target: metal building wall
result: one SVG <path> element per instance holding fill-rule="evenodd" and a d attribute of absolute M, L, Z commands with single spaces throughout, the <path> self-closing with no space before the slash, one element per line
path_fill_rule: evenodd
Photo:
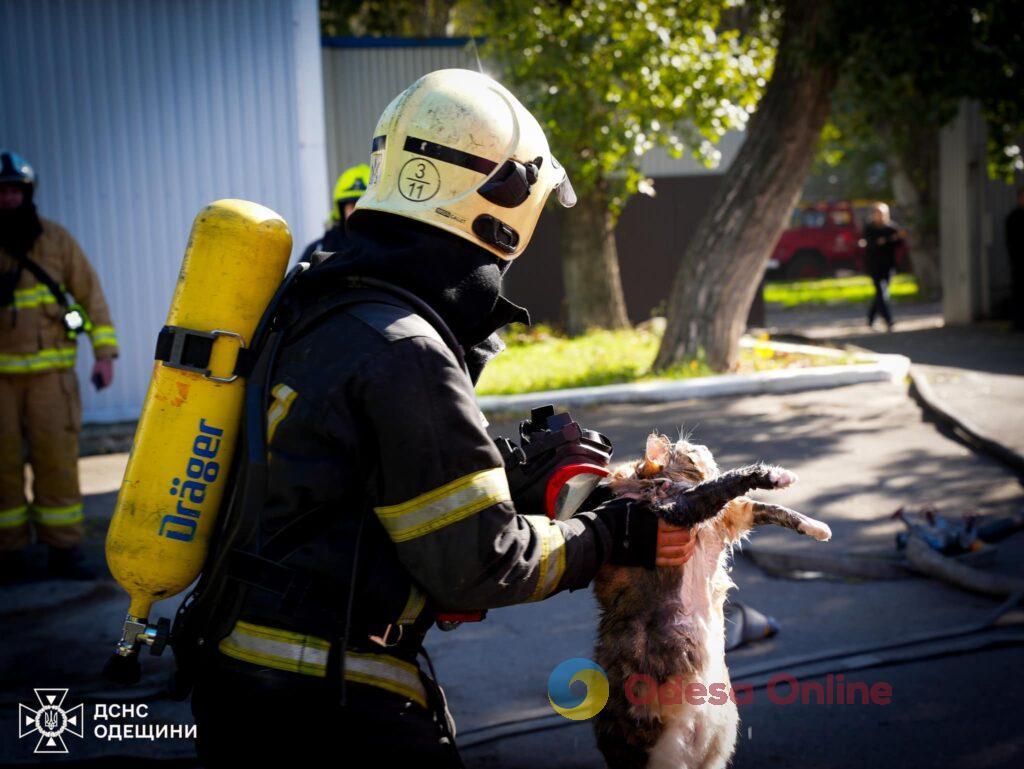
<path fill-rule="evenodd" d="M 199 208 L 218 198 L 237 197 L 253 199 L 281 213 L 290 223 L 298 247 L 318 234 L 327 188 L 317 0 L 5 0 L 0 6 L 0 141 L 30 159 L 39 174 L 39 212 L 69 228 L 99 271 L 123 348 L 112 389 L 97 394 L 82 380 L 86 419 L 95 422 L 137 417 L 149 379 L 155 335 L 163 323 L 192 220 Z M 92 362 L 83 342 L 78 369 L 84 376 Z"/>
<path fill-rule="evenodd" d="M 476 57 L 463 39 L 437 40 L 428 45 L 413 40 L 360 38 L 328 38 L 323 41 L 323 74 L 327 146 L 327 170 L 332 185 L 341 171 L 353 164 L 369 162 L 370 145 L 377 120 L 392 99 L 419 77 L 437 69 L 452 68 L 476 69 Z"/>

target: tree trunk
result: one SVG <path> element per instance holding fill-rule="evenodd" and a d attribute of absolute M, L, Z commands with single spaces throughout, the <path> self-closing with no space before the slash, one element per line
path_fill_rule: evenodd
<path fill-rule="evenodd" d="M 824 28 L 836 12 L 831 3 L 811 0 L 791 0 L 785 3 L 783 25 L 774 72 L 759 105 L 748 126 L 745 142 L 727 172 L 682 258 L 670 293 L 666 331 L 654 367 L 663 370 L 703 353 L 713 370 L 729 370 L 736 365 L 741 334 L 770 253 L 781 233 L 810 168 L 829 109 L 829 100 L 836 81 L 837 64 L 811 64 L 806 51 L 819 45 Z"/>
<path fill-rule="evenodd" d="M 614 233 L 615 220 L 609 209 L 607 197 L 602 188 L 580 195 L 576 206 L 563 220 L 561 240 L 562 266 L 565 294 L 565 316 L 567 332 L 572 335 L 582 334 L 590 328 L 625 328 L 629 326 L 621 282 Z"/>
<path fill-rule="evenodd" d="M 890 153 L 893 170 L 892 185 L 897 204 L 906 217 L 906 221 L 897 221 L 908 228 L 908 243 L 911 265 L 918 285 L 919 297 L 932 302 L 941 298 L 941 273 L 939 259 L 937 200 L 938 136 L 933 130 L 928 136 L 923 136 L 904 152 L 897 151 Z"/>

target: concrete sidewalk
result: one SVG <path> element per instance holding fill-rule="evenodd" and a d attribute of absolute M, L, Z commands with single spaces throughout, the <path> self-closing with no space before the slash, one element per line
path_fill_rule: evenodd
<path fill-rule="evenodd" d="M 791 333 L 824 343 L 858 346 L 878 353 L 903 355 L 909 358 L 917 371 L 925 374 L 935 393 L 952 411 L 973 423 L 997 440 L 1021 452 L 1024 447 L 1024 334 L 1010 332 L 1006 323 L 982 323 L 960 326 L 944 326 L 939 304 L 898 304 L 894 306 L 896 325 L 893 333 L 873 331 L 866 327 L 863 307 L 855 305 L 787 310 L 769 309 L 767 323 L 775 334 Z"/>
<path fill-rule="evenodd" d="M 858 304 L 840 304 L 829 306 L 803 306 L 789 309 L 769 304 L 766 309 L 766 324 L 769 330 L 775 332 L 795 331 L 811 339 L 833 339 L 841 337 L 861 335 L 868 331 L 866 324 L 866 307 Z M 893 305 L 897 331 L 907 331 L 943 327 L 941 303 L 899 303 Z M 880 326 L 882 321 L 876 321 Z"/>
<path fill-rule="evenodd" d="M 935 393 L 956 414 L 964 416 L 994 438 L 1020 452 L 1024 451 L 1024 334 L 1010 332 L 1000 324 L 976 324 L 968 326 L 957 326 L 879 334 L 846 336 L 842 341 L 882 353 L 896 353 L 910 357 L 916 370 L 925 374 Z"/>

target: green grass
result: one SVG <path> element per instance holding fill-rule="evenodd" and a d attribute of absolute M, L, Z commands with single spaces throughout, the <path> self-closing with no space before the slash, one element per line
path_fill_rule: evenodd
<path fill-rule="evenodd" d="M 505 339 L 508 348 L 487 366 L 478 384 L 477 391 L 482 395 L 511 394 L 656 379 L 683 379 L 713 374 L 703 359 L 694 359 L 671 370 L 654 375 L 650 369 L 660 341 L 660 333 L 646 325 L 634 329 L 618 331 L 595 330 L 574 339 L 561 336 L 545 325 L 531 328 L 515 326 Z M 835 358 L 778 352 L 765 345 L 742 349 L 739 370 L 747 372 L 798 366 L 831 365 L 844 362 Z"/>
<path fill-rule="evenodd" d="M 854 276 L 849 277 L 814 280 L 767 282 L 765 289 L 765 302 L 790 307 L 805 305 L 829 305 L 859 303 L 867 303 L 874 295 L 873 284 L 868 276 Z M 914 300 L 917 296 L 918 288 L 914 276 L 909 274 L 897 274 L 890 285 L 891 296 L 898 301 Z"/>

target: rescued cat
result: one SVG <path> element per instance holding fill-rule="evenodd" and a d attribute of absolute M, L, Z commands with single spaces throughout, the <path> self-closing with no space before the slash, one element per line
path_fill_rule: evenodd
<path fill-rule="evenodd" d="M 666 435 L 651 434 L 642 459 L 615 468 L 607 482 L 615 496 L 649 501 L 667 523 L 693 528 L 696 544 L 692 558 L 682 567 L 645 568 L 604 566 L 595 578 L 594 587 L 601 613 L 595 659 L 608 673 L 610 699 L 595 719 L 596 741 L 610 769 L 711 769 L 725 766 L 734 752 L 739 721 L 736 704 L 728 695 L 714 698 L 722 704 L 688 704 L 686 696 L 659 696 L 644 688 L 672 681 L 677 695 L 691 682 L 727 690 L 731 686 L 725 661 L 725 634 L 723 608 L 728 590 L 734 586 L 727 571 L 731 550 L 755 525 L 777 524 L 824 542 L 832 536 L 828 526 L 785 507 L 753 501 L 742 495 L 753 489 L 782 489 L 797 481 L 794 474 L 782 468 L 760 464 L 720 473 L 708 448 L 682 440 L 673 443 Z"/>

